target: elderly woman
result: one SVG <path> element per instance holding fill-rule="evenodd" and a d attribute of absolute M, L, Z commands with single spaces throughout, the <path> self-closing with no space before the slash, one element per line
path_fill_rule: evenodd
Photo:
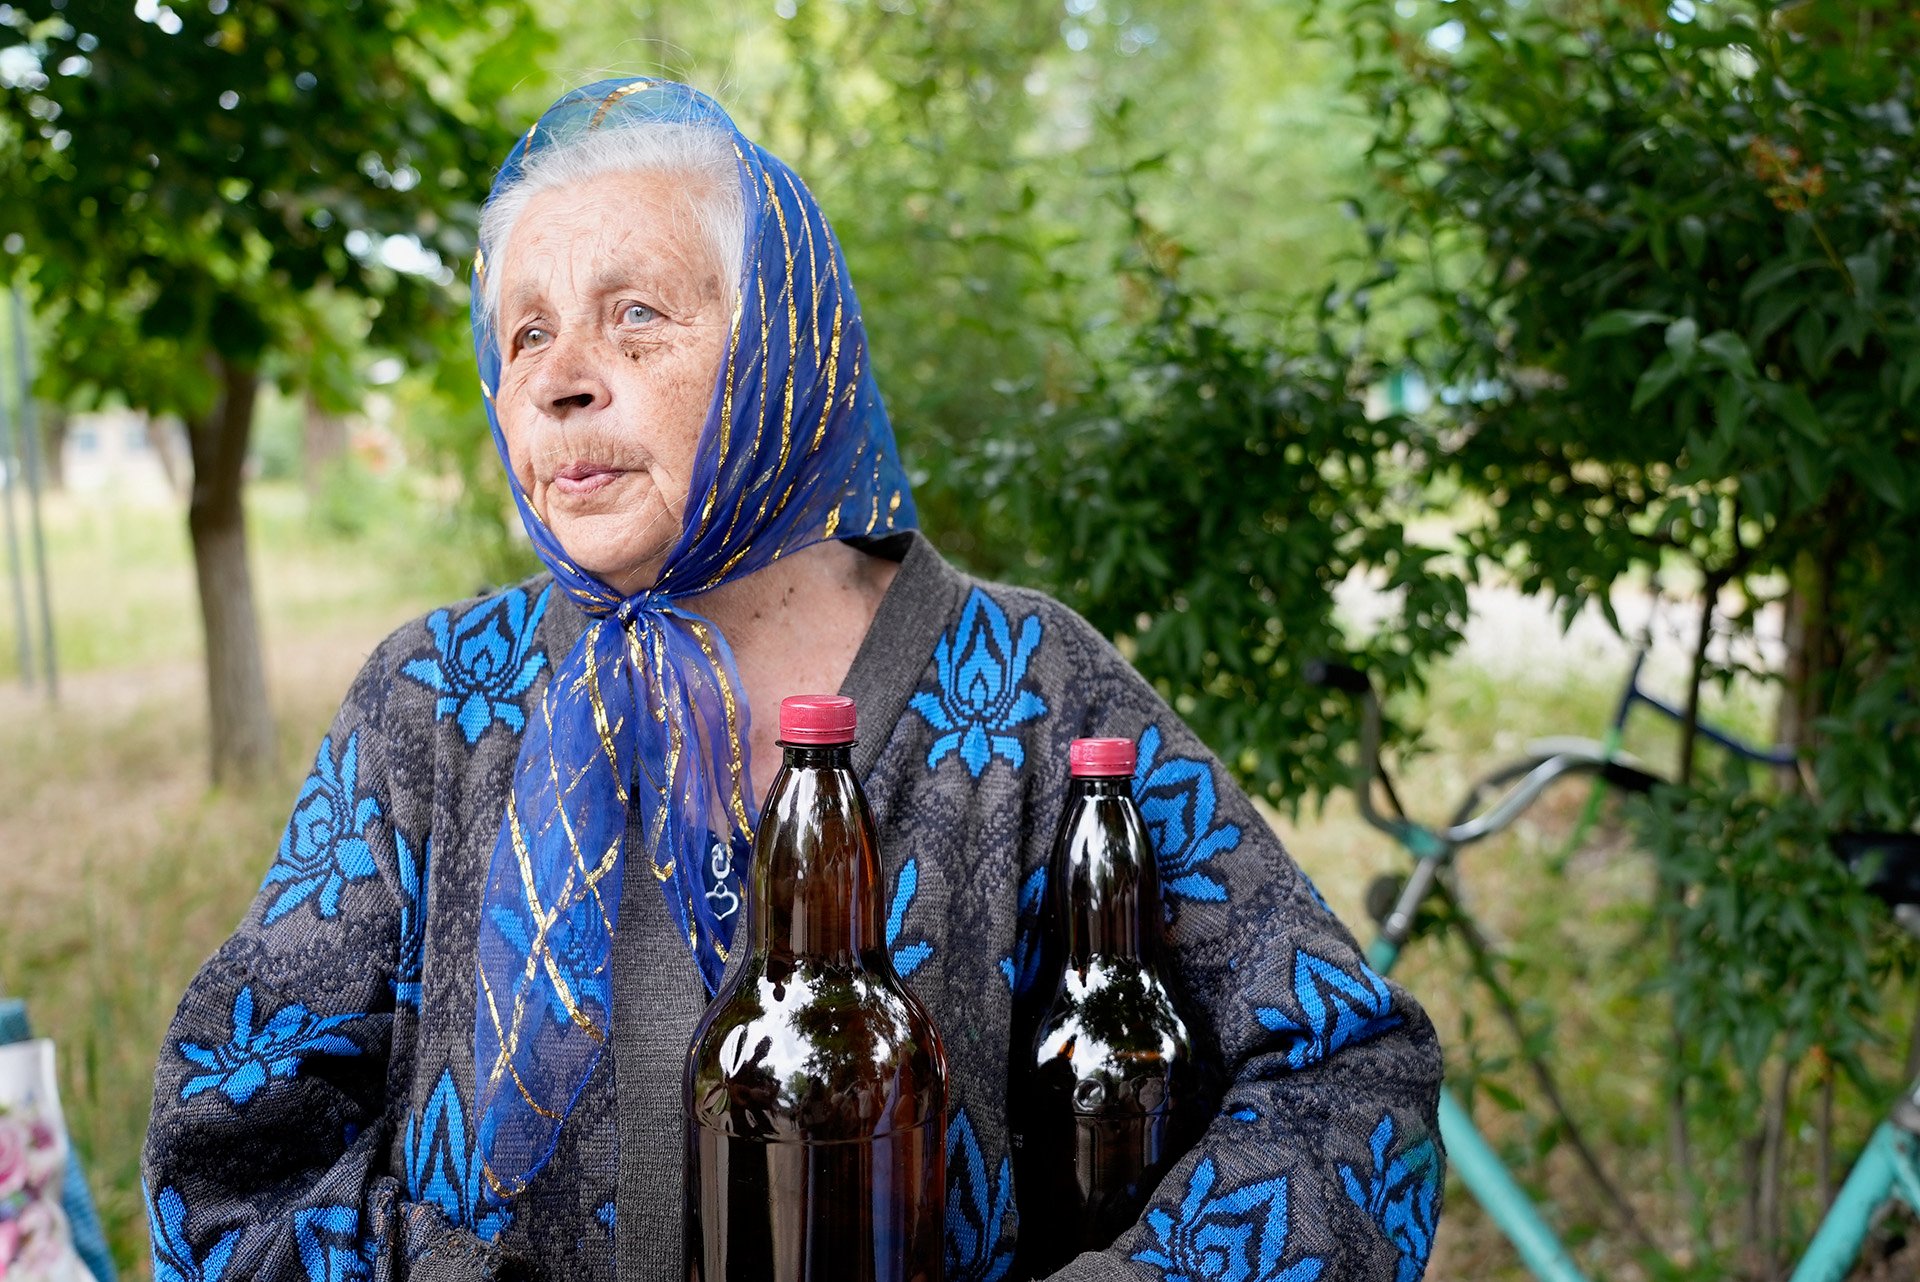
<path fill-rule="evenodd" d="M 1093 734 L 1138 740 L 1136 787 L 1160 864 L 1172 962 L 1195 1040 L 1215 1069 L 1202 1137 L 1165 1177 L 1144 1217 L 1104 1253 L 1081 1255 L 1060 1279 L 1416 1279 L 1423 1271 L 1439 1207 L 1436 1041 L 1420 1008 L 1377 976 L 1220 765 L 1102 637 L 1048 597 L 968 579 L 919 536 L 843 257 L 815 202 L 791 171 L 742 135 L 714 103 L 682 86 L 631 79 L 570 92 L 535 124 L 502 168 L 483 218 L 474 314 L 482 393 L 525 525 L 550 574 L 403 626 L 374 652 L 325 739 L 252 911 L 189 988 L 162 1048 L 144 1169 L 157 1279 L 683 1279 L 681 1072 L 691 1031 L 736 950 L 755 789 L 778 765 L 771 711 L 789 693 L 837 690 L 856 699 L 862 727 L 855 762 L 880 825 L 892 957 L 939 1020 L 951 1066 L 945 1278 L 1006 1278 L 1017 1234 L 1005 1119 L 1014 1006 L 1032 984 L 1047 856 L 1066 790 L 1068 741 Z"/>

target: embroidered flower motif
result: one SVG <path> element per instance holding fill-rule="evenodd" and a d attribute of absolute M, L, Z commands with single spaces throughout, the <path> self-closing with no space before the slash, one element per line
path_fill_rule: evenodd
<path fill-rule="evenodd" d="M 1012 953 L 999 961 L 1000 968 L 1013 996 L 1020 997 L 1029 992 L 1038 976 L 1044 952 L 1040 945 L 1040 911 L 1044 902 L 1048 871 L 1047 865 L 1043 864 L 1033 870 L 1022 883 L 1017 899 L 1016 940 Z"/>
<path fill-rule="evenodd" d="M 309 899 L 316 899 L 316 910 L 323 919 L 337 915 L 340 894 L 348 882 L 375 876 L 377 869 L 366 838 L 366 827 L 383 812 L 376 796 L 359 790 L 357 732 L 350 734 L 336 761 L 330 736 L 322 739 L 312 771 L 300 789 L 274 865 L 269 869 L 263 885 L 284 887 L 264 915 L 265 924 L 272 924 Z"/>
<path fill-rule="evenodd" d="M 1320 1277 L 1325 1262 L 1310 1256 L 1283 1267 L 1289 1237 L 1287 1177 L 1280 1176 L 1214 1195 L 1216 1172 L 1211 1156 L 1203 1158 L 1193 1171 L 1177 1216 L 1159 1205 L 1151 1208 L 1144 1219 L 1158 1241 L 1133 1253 L 1132 1260 L 1157 1267 L 1168 1282 L 1310 1282 Z"/>
<path fill-rule="evenodd" d="M 476 743 L 490 726 L 499 721 L 517 734 L 525 727 L 525 714 L 519 701 L 548 663 L 545 652 L 528 652 L 552 590 L 551 583 L 530 605 L 527 591 L 518 588 L 490 597 L 456 616 L 446 608 L 429 615 L 426 624 L 438 653 L 413 659 L 402 666 L 401 673 L 437 692 L 436 719 L 453 718 L 469 746 Z"/>
<path fill-rule="evenodd" d="M 912 974 L 932 955 L 933 947 L 928 941 L 920 940 L 903 944 L 899 942 L 904 926 L 905 917 L 917 893 L 917 859 L 909 858 L 898 873 L 886 923 L 885 937 L 890 956 L 899 975 L 904 978 Z"/>
<path fill-rule="evenodd" d="M 420 1008 L 425 936 L 425 905 L 424 891 L 431 859 L 431 835 L 423 841 L 420 858 L 416 861 L 403 834 L 396 828 L 394 832 L 398 878 L 402 895 L 399 926 L 399 948 L 395 975 L 392 981 L 396 1005 L 410 1005 L 418 1015 Z"/>
<path fill-rule="evenodd" d="M 183 1041 L 177 1044 L 178 1053 L 202 1070 L 189 1078 L 181 1088 L 180 1098 L 184 1101 L 217 1087 L 234 1106 L 243 1106 L 274 1078 L 286 1079 L 297 1075 L 303 1059 L 310 1055 L 352 1056 L 362 1053 L 359 1045 L 334 1030 L 362 1017 L 355 1013 L 320 1018 L 298 1003 L 285 1005 L 257 1030 L 253 1027 L 254 999 L 250 985 L 236 993 L 232 1011 L 232 1036 L 227 1044 L 211 1048 Z"/>
<path fill-rule="evenodd" d="M 1399 1256 L 1395 1282 L 1418 1282 L 1425 1270 L 1438 1222 L 1441 1164 L 1432 1137 L 1424 1137 L 1390 1156 L 1396 1127 L 1391 1114 L 1384 1114 L 1370 1137 L 1373 1172 L 1365 1179 L 1351 1167 L 1342 1164 L 1340 1174 L 1349 1199 L 1375 1221 L 1385 1239 L 1394 1246 Z"/>
<path fill-rule="evenodd" d="M 1391 996 L 1383 980 L 1361 960 L 1357 976 L 1300 948 L 1295 951 L 1292 995 L 1298 1019 L 1275 1007 L 1256 1007 L 1255 1016 L 1266 1028 L 1285 1035 L 1288 1066 L 1298 1070 L 1318 1063 L 1347 1044 L 1366 1040 L 1399 1025 L 1399 1017 L 1390 1014 Z"/>
<path fill-rule="evenodd" d="M 986 1167 L 965 1108 L 957 1110 L 947 1136 L 948 1184 L 944 1240 L 945 1282 L 1001 1282 L 1013 1263 L 1012 1245 L 1002 1245 L 1004 1223 L 1013 1190 L 1009 1158 L 1003 1156 L 993 1181 L 989 1183 Z"/>
<path fill-rule="evenodd" d="M 353 1206 L 337 1205 L 300 1210 L 295 1213 L 293 1222 L 296 1247 L 309 1282 L 367 1282 L 371 1274 L 370 1244 L 359 1241 L 359 1213 Z"/>
<path fill-rule="evenodd" d="M 154 1282 L 220 1282 L 242 1235 L 241 1230 L 234 1229 L 221 1236 L 203 1255 L 196 1257 L 186 1234 L 187 1207 L 177 1187 L 164 1187 L 156 1197 L 143 1183 L 152 1246 Z"/>
<path fill-rule="evenodd" d="M 546 944 L 577 1005 L 584 1009 L 611 1010 L 610 979 L 602 957 L 596 957 L 579 930 L 548 933 Z M 524 901 L 520 901 L 517 909 L 497 904 L 490 910 L 489 919 L 507 944 L 522 958 L 533 953 L 532 934 L 524 917 Z M 573 1017 L 559 991 L 542 970 L 538 987 L 545 995 L 548 1012 L 556 1024 L 571 1024 Z"/>
<path fill-rule="evenodd" d="M 469 1229 L 488 1241 L 495 1239 L 508 1222 L 508 1212 L 482 1196 L 480 1161 L 469 1143 L 462 1100 L 450 1069 L 444 1070 L 422 1113 L 413 1118 L 405 1136 L 404 1158 L 408 1192 L 412 1200 L 437 1206 L 449 1221 Z"/>
<path fill-rule="evenodd" d="M 1135 798 L 1152 842 L 1163 891 L 1168 895 L 1198 901 L 1222 902 L 1228 897 L 1224 883 L 1203 865 L 1238 846 L 1241 830 L 1232 823 L 1216 823 L 1217 798 L 1211 765 L 1201 760 L 1171 756 L 1159 758 L 1162 737 L 1158 726 L 1149 726 L 1139 739 L 1135 777 Z"/>
<path fill-rule="evenodd" d="M 1032 656 L 1043 636 L 1039 615 L 1030 615 L 1020 622 L 1017 641 L 1002 608 L 981 590 L 973 590 L 953 631 L 939 640 L 935 652 L 938 692 L 921 691 L 912 696 L 911 705 L 940 734 L 929 751 L 927 765 L 930 770 L 956 751 L 972 776 L 978 778 L 996 755 L 1018 770 L 1024 763 L 1024 748 L 1018 736 L 1010 732 L 1048 711 L 1039 694 L 1022 688 Z"/>

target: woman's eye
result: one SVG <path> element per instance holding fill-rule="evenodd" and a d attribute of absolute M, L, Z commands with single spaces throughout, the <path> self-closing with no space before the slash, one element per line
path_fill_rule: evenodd
<path fill-rule="evenodd" d="M 521 332 L 518 345 L 520 350 L 529 350 L 544 346 L 551 338 L 550 332 L 538 326 L 530 326 Z"/>
<path fill-rule="evenodd" d="M 658 317 L 659 313 L 654 309 L 646 305 L 637 303 L 629 303 L 622 309 L 622 322 L 631 325 L 642 325 Z"/>

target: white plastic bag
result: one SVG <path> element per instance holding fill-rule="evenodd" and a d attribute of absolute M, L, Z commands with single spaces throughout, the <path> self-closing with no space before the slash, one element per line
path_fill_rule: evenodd
<path fill-rule="evenodd" d="M 62 1202 L 68 1147 L 55 1076 L 54 1043 L 39 1039 L 0 1046 L 0 1280 L 7 1282 L 91 1282 L 92 1276 L 76 1253 Z"/>

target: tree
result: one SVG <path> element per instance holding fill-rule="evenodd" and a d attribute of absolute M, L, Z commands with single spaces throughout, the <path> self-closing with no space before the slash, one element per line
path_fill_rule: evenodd
<path fill-rule="evenodd" d="M 242 495 L 255 395 L 276 354 L 297 349 L 319 312 L 353 311 L 365 340 L 406 351 L 465 309 L 450 266 L 471 256 L 478 203 L 511 136 L 494 107 L 540 45 L 520 0 L 350 0 L 338 5 L 209 2 L 176 8 L 154 1 L 45 0 L 0 8 L 0 68 L 0 229 L 25 262 L 50 334 L 44 387 L 60 400 L 114 393 L 148 414 L 178 414 L 187 424 L 194 473 L 188 512 L 205 642 L 215 780 L 254 775 L 272 760 L 274 743 L 248 565 Z"/>
<path fill-rule="evenodd" d="M 1753 1273 L 1768 1274 L 1786 1222 L 1781 1172 L 1796 1069 L 1811 1064 L 1829 1102 L 1836 1065 L 1873 1099 L 1878 1089 L 1863 1064 L 1888 966 L 1904 955 L 1891 928 L 1863 929 L 1858 900 L 1838 893 L 1824 836 L 1842 827 L 1907 831 L 1920 819 L 1920 551 L 1912 537 L 1920 496 L 1920 154 L 1913 137 L 1920 16 L 1896 0 L 1830 5 L 1727 0 L 1592 4 L 1359 0 L 1329 5 L 1356 52 L 1382 189 L 1377 210 L 1404 270 L 1399 296 L 1407 357 L 1449 385 L 1426 448 L 1430 479 L 1477 498 L 1465 536 L 1476 558 L 1557 599 L 1568 616 L 1589 600 L 1611 614 L 1609 591 L 1630 574 L 1664 567 L 1700 584 L 1698 639 L 1675 778 L 1641 831 L 1664 872 L 1661 912 L 1672 928 L 1674 1166 L 1683 1191 L 1693 1184 L 1685 1090 L 1721 1099 L 1746 1155 L 1738 1250 Z M 1697 713 L 1702 683 L 1734 675 L 1709 657 L 1714 621 L 1750 639 L 1769 606 L 1780 606 L 1790 653 L 1778 680 L 1780 736 L 1799 750 L 1806 770 L 1784 784 L 1696 780 Z M 1730 1264 L 1702 1240 L 1705 1267 L 1724 1277 Z"/>

